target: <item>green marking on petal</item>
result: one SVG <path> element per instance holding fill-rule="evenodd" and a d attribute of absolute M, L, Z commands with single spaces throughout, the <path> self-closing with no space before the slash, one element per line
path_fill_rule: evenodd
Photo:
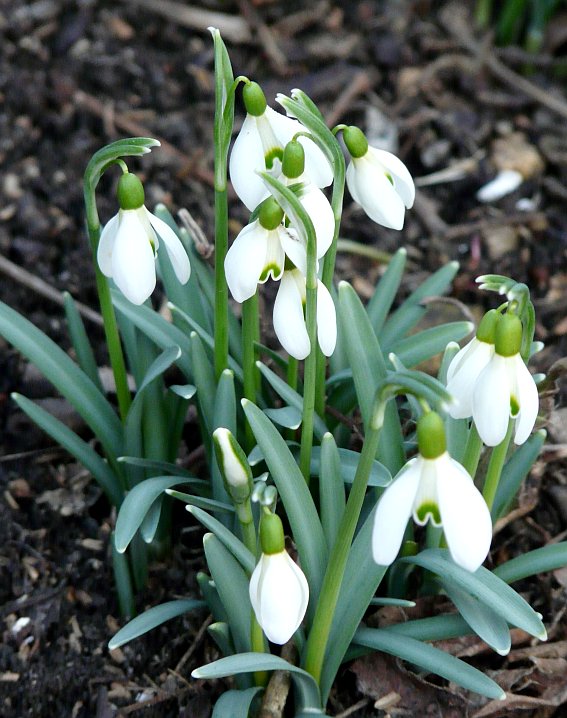
<path fill-rule="evenodd" d="M 265 165 L 268 170 L 270 170 L 273 168 L 274 160 L 278 159 L 281 162 L 283 159 L 283 148 L 279 147 L 274 147 L 268 151 L 265 155 Z"/>
<path fill-rule="evenodd" d="M 520 411 L 520 406 L 518 401 L 517 398 L 512 395 L 510 397 L 510 409 L 511 415 L 513 418 L 517 417 Z"/>
<path fill-rule="evenodd" d="M 386 177 L 392 185 L 393 187 L 394 185 L 394 181 L 392 175 L 387 172 L 385 174 Z"/>
<path fill-rule="evenodd" d="M 428 501 L 421 504 L 415 511 L 416 522 L 421 525 L 425 525 L 430 518 L 435 525 L 440 526 L 442 523 L 438 505 L 430 501 Z"/>
<path fill-rule="evenodd" d="M 269 265 L 265 266 L 260 276 L 259 282 L 261 283 L 266 282 L 271 272 L 273 278 L 277 277 L 282 272 L 281 268 L 275 263 L 270 263 Z"/>

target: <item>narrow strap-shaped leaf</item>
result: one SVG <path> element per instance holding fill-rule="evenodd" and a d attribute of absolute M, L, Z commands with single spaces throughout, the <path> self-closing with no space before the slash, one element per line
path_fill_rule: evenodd
<path fill-rule="evenodd" d="M 348 449 L 338 448 L 339 469 L 342 481 L 352 485 L 360 457 L 359 453 Z M 384 487 L 389 485 L 392 480 L 392 476 L 386 467 L 376 460 L 373 460 L 367 486 L 372 487 Z M 322 447 L 314 447 L 311 462 L 311 474 L 319 476 L 323 473 L 322 458 Z"/>
<path fill-rule="evenodd" d="M 384 274 L 379 281 L 366 309 L 369 318 L 377 337 L 379 337 L 400 285 L 406 264 L 407 252 L 406 248 L 400 248 L 392 257 Z"/>
<path fill-rule="evenodd" d="M 121 423 L 111 406 L 92 381 L 70 358 L 63 350 L 23 316 L 5 304 L 0 302 L 0 334 L 33 363 L 70 403 L 84 419 L 101 442 L 109 457 L 114 458 L 122 453 L 123 432 Z"/>
<path fill-rule="evenodd" d="M 492 648 L 501 655 L 508 655 L 511 645 L 511 638 L 507 621 L 499 615 L 488 606 L 484 604 L 453 581 L 441 578 L 441 583 L 449 597 L 455 605 L 462 616 L 474 632 Z"/>
<path fill-rule="evenodd" d="M 172 489 L 167 489 L 166 494 L 184 502 L 189 505 L 198 507 L 221 513 L 233 513 L 234 509 L 233 505 L 227 503 L 223 503 L 215 500 L 185 493 Z"/>
<path fill-rule="evenodd" d="M 409 332 L 412 327 L 416 325 L 426 312 L 426 308 L 421 305 L 422 301 L 428 297 L 441 295 L 447 289 L 458 270 L 458 262 L 450 262 L 442 267 L 424 281 L 400 306 L 396 311 L 391 314 L 384 326 L 380 336 L 381 342 L 384 352 L 389 351 L 393 344 Z"/>
<path fill-rule="evenodd" d="M 207 631 L 214 641 L 220 650 L 223 656 L 229 656 L 234 654 L 235 650 L 228 624 L 226 622 L 218 621 L 208 626 Z"/>
<path fill-rule="evenodd" d="M 181 599 L 167 602 L 154 607 L 133 619 L 115 634 L 109 642 L 108 646 L 110 650 L 117 648 L 159 626 L 165 622 L 190 611 L 205 608 L 206 604 L 203 601 L 191 599 Z"/>
<path fill-rule="evenodd" d="M 216 703 L 213 709 L 212 718 L 248 718 L 251 714 L 251 706 L 258 693 L 263 690 L 260 686 L 257 686 L 242 690 L 229 690 L 222 694 Z"/>
<path fill-rule="evenodd" d="M 529 605 L 523 598 L 506 583 L 496 575 L 483 567 L 472 573 L 454 563 L 446 549 L 428 549 L 415 556 L 400 559 L 405 562 L 421 566 L 441 576 L 445 579 L 454 581 L 458 586 L 469 593 L 482 603 L 490 607 L 512 625 L 522 629 L 540 639 L 545 640 L 547 635 L 539 615 Z"/>
<path fill-rule="evenodd" d="M 172 486 L 185 483 L 187 479 L 177 476 L 159 476 L 147 479 L 134 487 L 125 497 L 117 518 L 115 533 L 115 546 L 120 553 L 125 551 L 154 501 L 168 488 Z"/>
<path fill-rule="evenodd" d="M 190 484 L 194 487 L 208 487 L 208 481 L 194 478 L 193 474 L 186 469 L 176 464 L 168 462 L 144 458 L 127 456 L 122 456 L 118 458 L 119 463 L 124 463 L 142 467 L 163 474 L 169 473 L 187 479 Z"/>
<path fill-rule="evenodd" d="M 68 292 L 63 292 L 64 306 L 70 338 L 77 357 L 77 362 L 86 375 L 90 378 L 101 393 L 104 393 L 100 380 L 98 369 L 92 348 L 82 319 L 73 298 Z"/>
<path fill-rule="evenodd" d="M 510 560 L 496 568 L 493 573 L 507 583 L 511 583 L 521 579 L 541 573 L 558 569 L 567 566 L 567 542 L 561 542 L 556 544 L 551 544 L 534 550 Z"/>
<path fill-rule="evenodd" d="M 296 462 L 285 442 L 275 427 L 259 408 L 249 401 L 243 400 L 243 407 L 255 437 L 260 447 L 286 510 L 298 551 L 302 568 L 308 580 L 311 595 L 310 606 L 315 605 L 319 592 L 324 574 L 327 550 L 324 534 L 312 497 Z"/>
<path fill-rule="evenodd" d="M 219 428 L 226 428 L 235 436 L 237 436 L 236 398 L 233 372 L 229 370 L 224 370 L 219 378 L 214 399 L 213 422 L 213 431 Z M 218 501 L 231 504 L 232 502 L 225 488 L 223 478 L 217 462 L 216 452 L 212 451 L 212 470 L 211 474 L 213 497 Z M 225 515 L 220 517 L 220 521 L 229 526 L 230 517 Z"/>
<path fill-rule="evenodd" d="M 233 555 L 247 572 L 251 574 L 255 568 L 256 562 L 255 558 L 245 545 L 225 526 L 218 520 L 200 508 L 193 505 L 187 505 L 185 509 L 190 513 L 206 528 L 216 536 Z"/>
<path fill-rule="evenodd" d="M 336 539 L 338 530 L 346 506 L 343 478 L 341 474 L 341 459 L 332 434 L 328 433 L 322 438 L 319 479 L 320 511 L 322 527 L 329 549 L 333 546 Z"/>
<path fill-rule="evenodd" d="M 444 324 L 424 330 L 393 343 L 391 351 L 397 355 L 406 367 L 413 367 L 444 351 L 449 342 L 457 342 L 470 334 L 474 327 L 473 323 L 466 321 L 458 321 Z"/>
<path fill-rule="evenodd" d="M 347 353 L 352 370 L 357 395 L 364 423 L 368 427 L 371 416 L 375 394 L 379 385 L 387 375 L 386 365 L 377 339 L 363 305 L 352 287 L 345 282 L 339 284 L 339 315 L 342 331 L 345 337 Z M 384 425 L 380 437 L 377 458 L 395 475 L 405 462 L 403 447 L 403 438 L 398 414 L 394 405 L 391 401 L 386 409 Z"/>
<path fill-rule="evenodd" d="M 192 673 L 192 677 L 205 679 L 220 678 L 236 674 L 278 670 L 289 671 L 296 687 L 300 694 L 300 700 L 304 708 L 309 708 L 321 710 L 321 704 L 318 686 L 312 676 L 305 671 L 277 656 L 261 653 L 243 653 L 239 655 L 226 657 L 195 669 Z"/>
<path fill-rule="evenodd" d="M 277 394 L 283 399 L 285 403 L 299 411 L 301 416 L 303 409 L 303 400 L 301 395 L 293 389 L 280 377 L 263 363 L 258 361 L 256 365 L 262 374 Z M 315 414 L 314 419 L 314 432 L 316 437 L 321 440 L 327 431 L 325 424 L 321 418 Z"/>
<path fill-rule="evenodd" d="M 91 447 L 64 424 L 32 401 L 18 394 L 12 394 L 12 398 L 18 405 L 33 421 L 79 461 L 92 475 L 114 506 L 119 507 L 123 498 L 123 491 L 121 487 L 120 479 L 109 466 Z"/>
<path fill-rule="evenodd" d="M 128 301 L 120 292 L 112 291 L 112 300 L 117 310 L 132 322 L 157 345 L 163 349 L 173 346 L 178 346 L 182 351 L 177 363 L 189 382 L 193 381 L 192 371 L 190 359 L 190 340 L 181 330 L 166 320 L 160 315 L 145 305 L 137 306 Z"/>
<path fill-rule="evenodd" d="M 517 494 L 522 483 L 528 474 L 540 452 L 546 437 L 546 433 L 543 429 L 534 434 L 522 445 L 516 449 L 506 463 L 502 471 L 491 513 L 494 521 L 505 514 L 509 509 Z"/>
<path fill-rule="evenodd" d="M 285 428 L 294 430 L 298 429 L 302 421 L 302 414 L 297 408 L 289 406 L 286 406 L 274 409 L 265 409 L 264 412 L 270 419 L 274 423 Z"/>
<path fill-rule="evenodd" d="M 227 643 L 232 647 L 230 653 L 234 653 L 234 644 L 228 628 L 228 615 L 221 601 L 215 584 L 210 576 L 203 572 L 198 572 L 196 578 L 201 592 L 213 617 L 219 622 L 227 626 L 229 640 Z"/>
<path fill-rule="evenodd" d="M 214 411 L 215 384 L 213 367 L 209 358 L 205 352 L 201 339 L 196 332 L 192 332 L 190 336 L 191 342 L 191 358 L 193 366 L 194 378 L 194 382 L 197 389 L 197 398 L 200 411 L 200 416 L 204 423 L 208 441 L 206 445 L 210 444 L 210 437 L 213 431 Z"/>
<path fill-rule="evenodd" d="M 505 695 L 504 691 L 490 678 L 480 671 L 461 660 L 430 645 L 416 640 L 407 636 L 399 636 L 385 630 L 362 627 L 356 631 L 354 640 L 359 644 L 393 655 L 411 663 L 418 665 L 430 672 L 450 680 L 467 689 L 493 699 L 503 699 Z"/>
<path fill-rule="evenodd" d="M 150 507 L 140 526 L 140 535 L 145 543 L 150 544 L 154 539 L 158 528 L 163 506 L 163 496 L 159 496 Z"/>
<path fill-rule="evenodd" d="M 250 637 L 251 615 L 252 609 L 249 598 L 248 578 L 240 565 L 233 556 L 217 537 L 212 534 L 206 534 L 203 541 L 207 563 L 223 606 L 226 613 L 236 649 L 240 653 L 244 653 L 250 650 Z"/>

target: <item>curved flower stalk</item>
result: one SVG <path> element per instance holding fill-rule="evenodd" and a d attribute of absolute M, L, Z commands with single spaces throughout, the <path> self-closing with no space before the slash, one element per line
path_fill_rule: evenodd
<path fill-rule="evenodd" d="M 447 543 L 453 560 L 468 570 L 475 571 L 483 562 L 489 551 L 492 534 L 492 524 L 488 507 L 469 474 L 458 462 L 451 458 L 446 449 L 444 429 L 441 417 L 433 412 L 428 412 L 417 423 L 419 455 L 408 462 L 384 493 L 376 509 L 372 541 L 373 558 L 379 565 L 389 565 L 395 560 L 400 548 L 407 522 L 412 515 L 415 522 L 423 527 L 429 519 L 434 526 L 443 527 Z"/>
<path fill-rule="evenodd" d="M 268 639 L 274 643 L 282 645 L 288 641 L 299 627 L 306 612 L 309 600 L 309 588 L 305 576 L 299 567 L 290 557 L 285 549 L 282 523 L 278 516 L 264 507 L 260 528 L 260 537 L 262 548 L 262 555 L 250 578 L 249 591 L 250 600 L 257 620 Z"/>
<path fill-rule="evenodd" d="M 306 280 L 304 274 L 297 268 L 284 271 L 274 305 L 273 316 L 274 329 L 277 336 L 284 349 L 293 357 L 299 360 L 305 359 L 311 351 L 311 346 L 307 330 L 304 312 L 304 308 L 306 300 Z M 324 356 L 330 356 L 335 348 L 337 336 L 336 313 L 333 301 L 329 291 L 319 279 L 317 285 L 317 336 L 319 345 Z"/>
<path fill-rule="evenodd" d="M 415 197 L 415 189 L 412 177 L 404 164 L 392 153 L 369 146 L 366 137 L 358 127 L 344 127 L 343 137 L 352 160 L 347 169 L 346 182 L 353 199 L 360 205 L 371 219 L 386 227 L 399 230 L 403 228 L 405 209 L 412 208 Z"/>
<path fill-rule="evenodd" d="M 473 394 L 476 382 L 480 374 L 490 361 L 494 354 L 495 329 L 501 315 L 495 310 L 489 310 L 481 321 L 474 338 L 455 355 L 447 370 L 447 390 L 453 397 L 454 401 L 449 407 L 449 412 L 452 418 L 457 419 L 472 417 Z"/>
<path fill-rule="evenodd" d="M 523 444 L 531 434 L 536 421 L 539 407 L 538 391 L 534 379 L 523 360 L 520 353 L 522 338 L 522 323 L 516 315 L 509 313 L 501 317 L 496 327 L 494 355 L 479 375 L 474 385 L 472 408 L 472 415 L 480 437 L 487 446 L 496 446 L 505 440 L 510 419 L 515 421 L 514 443 L 518 445 Z"/>
<path fill-rule="evenodd" d="M 118 186 L 119 212 L 108 221 L 101 234 L 97 251 L 97 262 L 102 273 L 107 277 L 111 277 L 122 292 L 131 302 L 138 305 L 143 303 L 153 292 L 156 282 L 155 260 L 159 244 L 158 233 L 164 243 L 176 275 L 181 284 L 185 284 L 190 276 L 190 262 L 181 242 L 173 230 L 163 221 L 147 210 L 144 204 L 144 191 L 140 181 L 133 173 L 124 173 L 120 179 Z"/>
<path fill-rule="evenodd" d="M 229 164 L 230 176 L 235 192 L 251 212 L 270 194 L 257 172 L 268 170 L 276 178 L 280 176 L 284 147 L 298 133 L 306 131 L 301 122 L 280 114 L 268 107 L 263 92 L 257 83 L 251 82 L 243 88 L 243 96 L 247 114 L 232 151 Z M 324 187 L 330 185 L 333 179 L 332 169 L 324 154 L 314 142 L 301 136 L 299 140 L 305 151 L 305 169 L 310 181 L 318 187 Z"/>

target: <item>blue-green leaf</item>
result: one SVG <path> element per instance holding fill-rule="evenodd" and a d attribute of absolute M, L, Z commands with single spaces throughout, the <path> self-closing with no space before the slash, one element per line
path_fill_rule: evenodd
<path fill-rule="evenodd" d="M 251 707 L 254 700 L 258 693 L 263 690 L 260 686 L 257 686 L 242 690 L 229 690 L 222 694 L 215 704 L 211 718 L 248 718 L 251 714 Z"/>
<path fill-rule="evenodd" d="M 230 504 L 220 502 L 215 500 L 194 495 L 187 494 L 173 489 L 166 489 L 166 493 L 170 496 L 180 500 L 191 506 L 195 506 L 216 512 L 225 513 L 234 513 L 234 507 Z"/>
<path fill-rule="evenodd" d="M 70 338 L 77 357 L 77 362 L 86 375 L 90 378 L 101 393 L 104 393 L 100 380 L 98 369 L 92 348 L 83 322 L 74 300 L 68 292 L 63 292 L 65 312 Z"/>
<path fill-rule="evenodd" d="M 320 509 L 321 521 L 329 551 L 335 543 L 340 523 L 345 509 L 345 499 L 344 480 L 341 474 L 341 458 L 332 434 L 328 433 L 324 436 L 320 451 L 319 492 L 320 498 Z M 313 468 L 313 455 L 310 463 Z"/>
<path fill-rule="evenodd" d="M 444 324 L 420 331 L 406 338 L 394 342 L 391 349 L 407 367 L 413 367 L 444 351 L 449 342 L 457 342 L 470 334 L 474 327 L 473 323 L 466 321 L 459 321 Z"/>
<path fill-rule="evenodd" d="M 195 505 L 187 505 L 186 509 L 190 513 L 206 528 L 216 536 L 233 555 L 238 561 L 248 574 L 252 573 L 255 567 L 256 563 L 255 557 L 241 541 L 223 524 L 215 518 Z"/>
<path fill-rule="evenodd" d="M 380 337 L 380 333 L 391 308 L 402 279 L 405 267 L 407 255 L 407 250 L 401 247 L 392 257 L 383 275 L 377 285 L 373 295 L 368 303 L 366 310 L 372 326 L 377 336 Z"/>
<path fill-rule="evenodd" d="M 567 566 L 567 542 L 560 542 L 556 544 L 551 544 L 534 550 L 510 560 L 494 569 L 494 574 L 507 583 L 511 583 L 521 579 L 541 573 L 558 569 Z"/>
<path fill-rule="evenodd" d="M 274 409 L 265 409 L 264 412 L 273 422 L 285 428 L 296 430 L 301 425 L 302 419 L 302 415 L 300 411 L 294 407 L 288 406 Z"/>

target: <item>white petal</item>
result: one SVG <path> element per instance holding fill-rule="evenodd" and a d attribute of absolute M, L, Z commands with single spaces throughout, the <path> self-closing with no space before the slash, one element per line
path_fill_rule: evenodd
<path fill-rule="evenodd" d="M 455 356 L 450 366 L 451 376 L 447 384 L 447 391 L 455 398 L 455 403 L 450 405 L 449 410 L 451 417 L 455 419 L 466 418 L 472 416 L 473 411 L 472 407 L 473 393 L 478 378 L 491 359 L 494 353 L 494 345 L 482 342 L 475 338 Z"/>
<path fill-rule="evenodd" d="M 224 265 L 226 280 L 232 295 L 237 302 L 242 302 L 250 298 L 256 293 L 257 285 L 265 265 L 268 243 L 268 233 L 257 220 L 242 229 L 227 252 Z"/>
<path fill-rule="evenodd" d="M 249 591 L 250 599 L 258 621 L 269 640 L 281 645 L 287 642 L 294 634 L 303 619 L 308 603 L 309 590 L 305 577 L 297 565 L 290 558 L 286 551 L 280 553 L 262 556 L 251 578 Z"/>
<path fill-rule="evenodd" d="M 119 225 L 119 215 L 117 212 L 108 222 L 105 226 L 100 236 L 97 252 L 97 259 L 98 265 L 102 273 L 108 277 L 112 277 L 112 256 L 116 235 Z"/>
<path fill-rule="evenodd" d="M 355 201 L 360 204 L 368 216 L 374 221 L 386 227 L 399 230 L 403 227 L 405 212 L 404 203 L 382 170 L 374 165 L 368 158 L 368 154 L 363 157 L 352 161 L 348 168 L 346 177 L 348 187 Z"/>
<path fill-rule="evenodd" d="M 328 200 L 322 191 L 312 184 L 307 186 L 305 193 L 299 196 L 300 202 L 312 220 L 315 230 L 317 242 L 317 258 L 323 257 L 331 245 L 333 239 L 335 228 L 335 221 L 333 211 Z"/>
<path fill-rule="evenodd" d="M 189 259 L 181 241 L 169 225 L 149 211 L 147 213 L 150 223 L 162 239 L 167 251 L 170 260 L 178 280 L 181 284 L 185 284 L 189 280 L 191 269 Z"/>
<path fill-rule="evenodd" d="M 267 247 L 263 270 L 260 279 L 260 283 L 265 283 L 270 275 L 275 280 L 279 280 L 283 273 L 285 265 L 285 255 L 280 238 L 280 232 L 278 227 L 277 229 L 267 231 Z"/>
<path fill-rule="evenodd" d="M 306 248 L 295 229 L 291 227 L 287 228 L 282 225 L 277 229 L 280 243 L 285 253 L 297 268 L 304 274 L 306 274 L 307 268 Z"/>
<path fill-rule="evenodd" d="M 407 463 L 381 497 L 375 512 L 372 539 L 372 552 L 374 561 L 378 564 L 386 566 L 391 564 L 395 559 L 399 551 L 407 524 L 412 512 L 413 503 L 418 490 L 421 475 L 422 459 L 418 457 Z"/>
<path fill-rule="evenodd" d="M 290 355 L 299 360 L 305 359 L 310 351 L 310 343 L 304 319 L 302 298 L 295 279 L 292 272 L 284 272 L 274 304 L 273 317 L 274 330 L 282 346 Z"/>
<path fill-rule="evenodd" d="M 489 510 L 483 497 L 476 487 L 467 471 L 447 454 L 439 458 L 443 460 L 443 466 L 439 466 L 437 485 L 439 506 L 447 544 L 454 561 L 469 571 L 476 571 L 485 559 L 489 551 L 492 535 L 492 524 Z"/>
<path fill-rule="evenodd" d="M 458 351 L 451 361 L 447 370 L 447 382 L 450 382 L 453 376 L 460 367 L 462 363 L 465 359 L 470 351 L 474 348 L 478 341 L 475 336 L 474 338 Z"/>
<path fill-rule="evenodd" d="M 508 370 L 505 357 L 495 354 L 489 363 L 481 373 L 476 382 L 473 393 L 473 418 L 481 439 L 488 446 L 496 446 L 502 442 L 507 432 L 510 415 L 510 386 Z"/>
<path fill-rule="evenodd" d="M 331 184 L 333 180 L 333 171 L 324 154 L 314 142 L 308 138 L 303 136 L 298 138 L 305 151 L 305 171 L 312 183 L 319 187 L 325 187 Z M 289 142 L 297 132 L 306 131 L 306 129 L 299 121 L 290 118 L 275 111 L 272 108 L 266 107 L 266 114 L 277 138 L 283 146 Z"/>
<path fill-rule="evenodd" d="M 247 115 L 232 150 L 229 165 L 230 176 L 235 192 L 250 211 L 254 210 L 262 200 L 270 195 L 262 180 L 256 172 L 265 170 L 264 154 L 261 140 L 257 130 L 255 117 Z"/>
<path fill-rule="evenodd" d="M 429 521 L 436 526 L 441 526 L 441 521 L 439 515 L 438 499 L 437 494 L 437 479 L 439 464 L 439 459 L 426 459 L 420 456 L 421 468 L 420 481 L 418 489 L 413 505 L 413 518 L 416 523 L 422 526 Z"/>
<path fill-rule="evenodd" d="M 322 352 L 327 357 L 332 355 L 336 345 L 337 333 L 336 310 L 331 295 L 328 290 L 322 282 L 318 280 L 317 291 L 317 330 L 318 342 Z"/>
<path fill-rule="evenodd" d="M 415 187 L 412 176 L 403 162 L 398 157 L 391 153 L 377 148 L 369 147 L 369 152 L 388 172 L 391 175 L 394 182 L 394 188 L 401 198 L 406 208 L 412 208 L 415 198 Z"/>
<path fill-rule="evenodd" d="M 156 282 L 154 250 L 150 240 L 156 240 L 148 235 L 144 226 L 135 210 L 124 210 L 122 214 L 118 231 L 115 240 L 112 256 L 112 276 L 117 286 L 130 301 L 135 304 L 142 304 L 150 295 L 154 289 Z M 151 233 L 153 231 L 148 223 Z"/>
<path fill-rule="evenodd" d="M 537 417 L 539 406 L 539 399 L 537 387 L 533 378 L 527 367 L 518 353 L 515 358 L 515 377 L 516 388 L 518 396 L 516 397 L 520 406 L 520 410 L 519 415 L 516 421 L 515 430 L 514 443 L 518 445 L 523 444 L 532 432 Z"/>

